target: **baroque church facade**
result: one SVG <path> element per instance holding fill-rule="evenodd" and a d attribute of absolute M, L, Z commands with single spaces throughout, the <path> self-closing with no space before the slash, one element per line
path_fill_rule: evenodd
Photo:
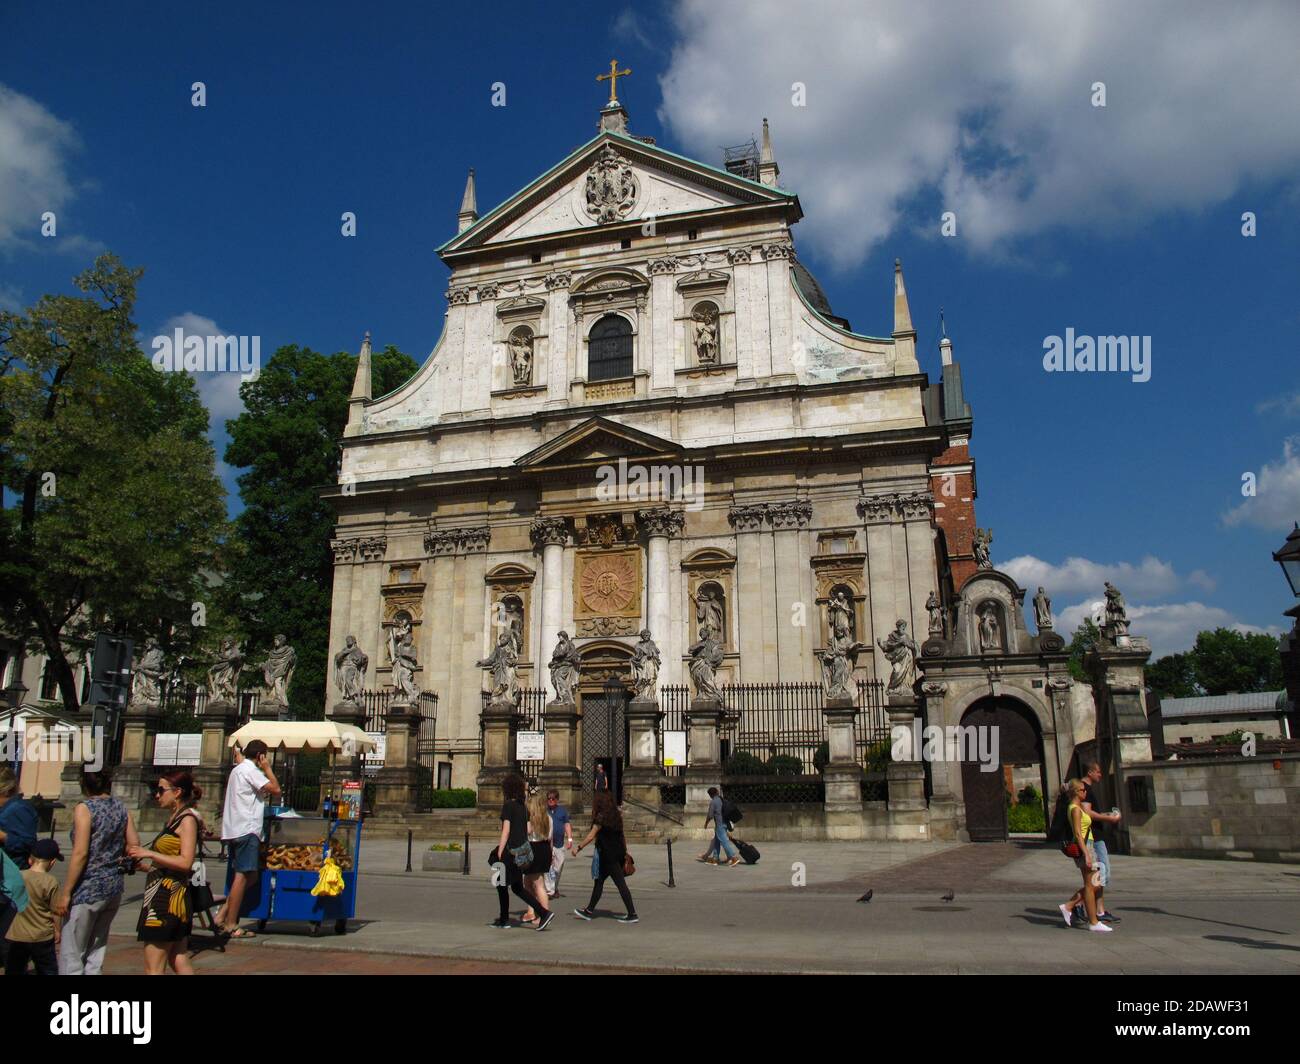
<path fill-rule="evenodd" d="M 573 637 L 581 654 L 583 690 L 625 673 L 639 631 L 648 627 L 662 654 L 659 684 L 686 684 L 688 649 L 706 620 L 722 629 L 722 683 L 821 682 L 818 652 L 828 644 L 827 604 L 838 592 L 848 599 L 855 638 L 871 648 L 857 658 L 858 678 L 887 678 L 890 666 L 878 644 L 904 619 L 919 645 L 930 629 L 930 597 L 953 609 L 954 589 L 975 571 L 971 412 L 946 338 L 941 380 L 921 371 L 901 265 L 894 264 L 892 330 L 883 337 L 854 332 L 797 257 L 793 230 L 803 213 L 797 195 L 782 188 L 765 119 L 761 147 L 748 167 L 720 168 L 683 157 L 629 132 L 626 111 L 611 97 L 594 138 L 480 218 L 471 170 L 455 236 L 438 250 L 451 271 L 443 333 L 420 371 L 392 395 L 371 396 L 369 335 L 362 347 L 333 501 L 338 510 L 330 646 L 337 653 L 350 635 L 370 657 L 370 689 L 393 684 L 384 650 L 396 625 L 413 634 L 419 687 L 440 695 L 435 757 L 452 765 L 452 785 L 473 787 L 479 759 L 484 660 L 507 625 L 518 633 L 520 686 L 551 688 L 547 666 L 561 631 Z M 327 705 L 341 698 L 332 678 Z"/>

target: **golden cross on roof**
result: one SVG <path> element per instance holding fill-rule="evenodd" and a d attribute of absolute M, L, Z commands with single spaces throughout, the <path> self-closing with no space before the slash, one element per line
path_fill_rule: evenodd
<path fill-rule="evenodd" d="M 611 83 L 609 104 L 614 105 L 618 103 L 616 95 L 616 84 L 618 76 L 627 76 L 632 73 L 630 69 L 619 70 L 617 60 L 611 59 L 609 74 L 597 75 L 596 80 L 600 81 L 609 80 Z"/>

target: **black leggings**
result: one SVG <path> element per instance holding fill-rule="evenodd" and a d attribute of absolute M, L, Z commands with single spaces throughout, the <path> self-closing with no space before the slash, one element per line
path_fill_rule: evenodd
<path fill-rule="evenodd" d="M 526 892 L 524 885 L 522 873 L 513 863 L 513 859 L 507 855 L 507 859 L 503 864 L 506 870 L 506 885 L 497 885 L 497 891 L 499 903 L 500 917 L 502 921 L 508 919 L 509 893 L 513 892 L 527 906 L 535 911 L 540 908 L 542 912 L 550 911 L 547 907 L 540 904 L 536 896 Z"/>
<path fill-rule="evenodd" d="M 616 864 L 609 862 L 613 867 L 606 869 L 606 863 L 602 858 L 601 865 L 601 876 L 594 882 L 591 897 L 587 906 L 588 911 L 594 910 L 602 895 L 604 883 L 607 878 L 612 878 L 629 916 L 635 915 L 635 908 L 620 862 Z"/>

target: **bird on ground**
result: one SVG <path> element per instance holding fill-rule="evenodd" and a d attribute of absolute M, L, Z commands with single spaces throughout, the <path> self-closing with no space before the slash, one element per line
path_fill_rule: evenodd
<path fill-rule="evenodd" d="M 872 900 L 873 893 L 873 889 L 869 889 L 862 896 L 857 899 L 858 902 L 863 903 L 868 903 Z"/>
<path fill-rule="evenodd" d="M 955 893 L 950 889 L 942 896 L 941 900 L 946 903 L 952 902 L 955 898 Z"/>

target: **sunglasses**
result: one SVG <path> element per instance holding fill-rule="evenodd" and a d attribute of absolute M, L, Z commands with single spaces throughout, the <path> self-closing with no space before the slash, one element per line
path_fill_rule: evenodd
<path fill-rule="evenodd" d="M 169 785 L 157 785 L 153 790 L 153 795 L 157 797 L 168 791 L 175 790 L 177 789 Z"/>

